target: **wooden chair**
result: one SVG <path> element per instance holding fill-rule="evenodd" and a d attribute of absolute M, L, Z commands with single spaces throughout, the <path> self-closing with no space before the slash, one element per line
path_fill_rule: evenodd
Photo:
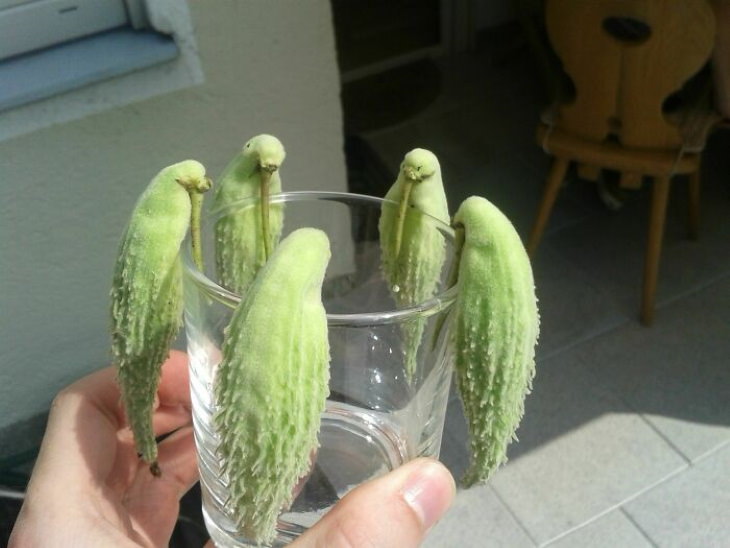
<path fill-rule="evenodd" d="M 546 4 L 546 25 L 551 43 L 575 88 L 572 100 L 559 102 L 545 114 L 537 132 L 538 141 L 545 151 L 554 157 L 534 226 L 528 241 L 528 252 L 534 255 L 569 165 L 575 163 L 581 177 L 597 180 L 602 169 L 619 171 L 621 186 L 637 188 L 646 176 L 653 182 L 640 318 L 645 325 L 652 323 L 656 285 L 670 183 L 674 175 L 689 175 L 689 233 L 694 238 L 698 233 L 701 153 L 707 133 L 717 117 L 697 105 L 669 113 L 666 107 L 684 84 L 706 64 L 713 50 L 715 26 L 712 8 L 707 0 L 549 0 Z"/>

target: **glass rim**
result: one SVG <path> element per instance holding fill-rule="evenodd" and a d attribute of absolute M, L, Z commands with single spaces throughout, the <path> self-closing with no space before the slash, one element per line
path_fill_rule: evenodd
<path fill-rule="evenodd" d="M 427 317 L 438 313 L 452 304 L 456 299 L 458 289 L 456 285 L 442 291 L 418 304 L 393 310 L 345 314 L 335 314 L 327 313 L 327 323 L 331 326 L 362 326 L 386 324 L 406 321 L 415 316 Z M 198 286 L 217 301 L 226 305 L 230 304 L 237 305 L 242 300 L 241 296 L 221 286 L 198 269 L 191 256 L 190 231 L 188 231 L 184 241 L 182 259 L 185 273 Z M 379 204 L 388 203 L 398 206 L 397 202 L 383 198 L 348 192 L 326 191 L 288 191 L 270 195 L 271 203 L 281 203 L 316 200 L 327 201 L 357 200 Z M 257 202 L 259 198 L 248 198 L 202 214 L 202 221 L 221 216 L 226 210 L 237 209 L 244 204 Z M 440 226 L 439 230 L 453 239 L 454 234 L 452 228 L 441 220 L 422 212 L 436 224 Z"/>

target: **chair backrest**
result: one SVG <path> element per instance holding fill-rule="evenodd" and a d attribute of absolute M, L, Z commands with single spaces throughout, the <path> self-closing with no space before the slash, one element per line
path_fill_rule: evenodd
<path fill-rule="evenodd" d="M 663 109 L 666 100 L 703 67 L 713 50 L 715 27 L 714 16 L 709 0 L 548 0 L 546 7 L 546 22 L 549 38 L 575 88 L 574 102 L 559 107 L 557 126 L 584 138 L 600 142 L 613 134 L 623 146 L 656 149 L 674 149 L 682 145 L 679 128 L 668 119 Z"/>

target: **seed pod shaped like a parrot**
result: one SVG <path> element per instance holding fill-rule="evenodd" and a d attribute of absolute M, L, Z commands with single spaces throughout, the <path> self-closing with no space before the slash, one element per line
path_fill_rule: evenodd
<path fill-rule="evenodd" d="M 317 447 L 321 416 L 329 390 L 329 350 L 327 320 L 321 297 L 321 287 L 330 255 L 329 241 L 323 231 L 302 227 L 284 239 L 260 271 L 231 318 L 222 347 L 222 357 L 214 385 L 217 410 L 213 421 L 220 437 L 218 450 L 222 459 L 222 471 L 228 476 L 229 494 L 227 505 L 243 534 L 255 542 L 269 542 L 273 539 L 278 514 L 290 504 L 297 481 L 309 471 L 311 456 Z"/>
<path fill-rule="evenodd" d="M 152 410 L 160 376 L 160 367 L 168 355 L 170 346 L 182 322 L 182 274 L 179 250 L 189 226 L 191 215 L 191 197 L 210 189 L 211 181 L 205 175 L 205 168 L 198 161 L 188 160 L 167 167 L 154 177 L 137 202 L 121 243 L 114 273 L 111 293 L 112 351 L 117 370 L 123 403 L 138 451 L 144 461 L 148 462 L 153 475 L 161 474 L 157 462 L 157 449 L 152 424 Z"/>
<path fill-rule="evenodd" d="M 442 181 L 440 167 L 437 157 L 428 150 L 416 148 L 405 155 L 396 181 L 386 194 L 385 198 L 397 203 L 398 207 L 387 205 L 383 207 L 379 223 L 383 272 L 398 306 L 409 306 L 417 304 L 432 297 L 436 291 L 445 257 L 445 239 L 437 228 L 434 219 L 448 225 L 450 221 L 447 201 Z M 404 326 L 404 355 L 406 372 L 411 377 L 415 371 L 417 354 L 426 320 L 419 318 L 408 322 Z"/>
<path fill-rule="evenodd" d="M 262 134 L 250 139 L 235 158 L 228 164 L 216 185 L 214 205 L 216 211 L 249 198 L 260 198 L 260 202 L 243 210 L 225 212 L 215 225 L 216 263 L 220 284 L 242 296 L 258 271 L 266 261 L 279 241 L 283 224 L 283 205 L 269 203 L 269 195 L 281 192 L 279 169 L 285 158 L 285 151 L 281 142 L 274 136 Z"/>
<path fill-rule="evenodd" d="M 458 295 L 452 311 L 452 334 L 455 345 L 455 362 L 458 386 L 469 430 L 471 457 L 470 466 L 461 482 L 466 486 L 483 482 L 506 460 L 507 445 L 512 441 L 524 411 L 524 398 L 530 390 L 535 371 L 534 356 L 539 330 L 539 319 L 532 268 L 522 243 L 512 224 L 497 207 L 481 197 L 470 197 L 462 203 L 453 220 L 456 232 L 463 231 L 463 245 L 458 266 Z"/>

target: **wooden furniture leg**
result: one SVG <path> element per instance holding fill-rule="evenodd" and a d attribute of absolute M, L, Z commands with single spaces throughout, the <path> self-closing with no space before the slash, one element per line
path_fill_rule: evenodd
<path fill-rule="evenodd" d="M 658 177 L 653 182 L 647 247 L 645 261 L 643 291 L 640 319 L 643 325 L 651 325 L 654 315 L 655 299 L 659 262 L 661 253 L 670 183 L 670 177 Z"/>
<path fill-rule="evenodd" d="M 547 178 L 544 192 L 538 212 L 536 220 L 528 240 L 527 251 L 529 256 L 532 257 L 540 241 L 565 175 L 569 166 L 569 160 L 555 156 Z"/>
<path fill-rule="evenodd" d="M 699 235 L 700 198 L 700 168 L 689 175 L 688 198 L 688 233 L 690 238 L 694 240 L 698 239 Z"/>

